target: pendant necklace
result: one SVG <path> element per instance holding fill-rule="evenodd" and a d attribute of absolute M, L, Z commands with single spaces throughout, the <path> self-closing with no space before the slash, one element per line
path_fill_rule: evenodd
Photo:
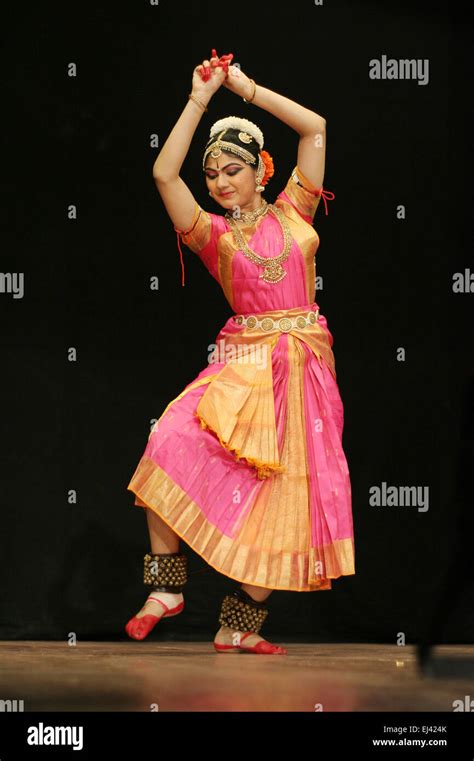
<path fill-rule="evenodd" d="M 229 212 L 226 212 L 225 217 L 232 229 L 234 236 L 234 240 L 239 248 L 249 260 L 260 266 L 264 266 L 264 272 L 258 276 L 266 282 L 273 284 L 279 282 L 285 277 L 287 273 L 281 265 L 288 258 L 292 243 L 292 237 L 288 224 L 282 211 L 273 204 L 263 203 L 263 209 L 260 213 L 261 217 L 268 212 L 272 213 L 276 217 L 280 224 L 284 239 L 284 246 L 282 252 L 275 257 L 264 257 L 260 256 L 249 247 L 242 233 L 235 220 Z"/>

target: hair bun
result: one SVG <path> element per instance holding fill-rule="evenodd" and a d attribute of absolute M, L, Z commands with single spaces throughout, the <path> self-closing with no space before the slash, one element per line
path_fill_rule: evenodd
<path fill-rule="evenodd" d="M 220 132 L 225 129 L 235 129 L 240 131 L 244 131 L 251 135 L 256 141 L 259 146 L 260 150 L 262 150 L 264 143 L 264 137 L 262 132 L 258 126 L 247 119 L 235 116 L 229 116 L 216 121 L 211 127 L 209 135 L 210 138 L 214 137 Z"/>

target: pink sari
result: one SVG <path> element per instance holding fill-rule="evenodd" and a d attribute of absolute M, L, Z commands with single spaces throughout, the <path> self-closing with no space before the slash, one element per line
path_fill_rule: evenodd
<path fill-rule="evenodd" d="M 284 267 L 286 274 L 279 283 L 268 283 L 258 277 L 262 270 L 237 248 L 225 218 L 197 208 L 192 230 L 180 237 L 197 254 L 223 290 L 234 312 L 217 335 L 214 352 L 205 368 L 168 405 L 150 433 L 146 447 L 127 488 L 135 494 L 135 505 L 155 511 L 179 536 L 213 568 L 232 579 L 261 587 L 299 591 L 331 589 L 331 579 L 354 574 L 354 542 L 349 471 L 342 444 L 344 413 L 336 379 L 333 338 L 315 300 L 315 256 L 320 240 L 311 223 L 321 196 L 315 196 L 306 177 L 304 189 L 290 179 L 274 203 L 283 214 L 291 232 L 292 246 Z M 242 229 L 250 247 L 263 257 L 276 257 L 284 247 L 279 219 L 268 212 L 252 227 Z"/>

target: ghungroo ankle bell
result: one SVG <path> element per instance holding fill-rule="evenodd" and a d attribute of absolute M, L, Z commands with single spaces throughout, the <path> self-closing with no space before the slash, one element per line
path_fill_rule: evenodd
<path fill-rule="evenodd" d="M 158 591 L 174 593 L 180 593 L 187 581 L 187 556 L 183 553 L 165 553 L 153 554 L 147 553 L 144 557 L 144 584 L 152 586 L 154 591 Z"/>
<path fill-rule="evenodd" d="M 254 600 L 242 589 L 237 589 L 230 595 L 225 596 L 222 603 L 219 619 L 219 623 L 232 629 L 243 632 L 250 631 L 258 633 L 266 618 L 269 612 L 265 602 L 258 602 Z"/>

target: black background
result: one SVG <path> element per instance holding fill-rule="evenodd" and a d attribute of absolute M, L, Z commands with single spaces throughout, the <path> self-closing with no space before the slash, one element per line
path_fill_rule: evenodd
<path fill-rule="evenodd" d="M 145 446 L 152 421 L 207 364 L 207 348 L 232 312 L 217 284 L 196 256 L 183 245 L 187 282 L 183 288 L 176 235 L 151 178 L 157 152 L 149 138 L 156 132 L 162 145 L 187 102 L 193 70 L 216 47 L 219 55 L 232 51 L 242 70 L 257 82 L 318 112 L 328 121 L 325 187 L 335 193 L 326 215 L 321 201 L 314 223 L 321 240 L 316 262 L 324 286 L 315 296 L 334 338 L 337 378 L 345 410 L 344 447 L 351 475 L 357 574 L 333 581 L 333 589 L 325 594 L 272 593 L 269 602 L 273 640 L 395 642 L 399 631 L 412 643 L 422 634 L 453 555 L 472 552 L 472 533 L 462 548 L 456 542 L 456 468 L 466 383 L 473 373 L 472 293 L 453 294 L 452 276 L 472 264 L 470 239 L 462 227 L 473 193 L 463 191 L 471 110 L 467 70 L 470 53 L 466 24 L 444 3 L 325 2 L 320 8 L 311 2 L 234 4 L 161 2 L 156 6 L 142 3 L 18 7 L 6 14 L 3 33 L 2 272 L 24 272 L 26 289 L 22 300 L 0 292 L 2 377 L 1 639 L 63 639 L 72 631 L 81 639 L 127 639 L 123 626 L 146 598 L 141 573 L 148 540 L 145 516 L 126 489 Z M 272 202 L 295 166 L 298 136 L 271 115 L 221 87 L 198 126 L 181 174 L 205 209 L 219 211 L 207 194 L 200 166 L 211 123 L 232 113 L 258 123 L 277 169 L 265 197 Z M 236 586 L 185 546 L 190 568 L 185 614 L 155 629 L 152 639 L 208 639 L 215 633 L 221 597 Z M 430 509 L 369 507 L 369 488 L 385 481 L 388 485 L 429 486 Z M 429 82 L 368 79 L 368 61 L 382 57 L 429 59 Z M 472 583 L 446 618 L 439 641 L 474 642 Z M 69 204 L 78 206 L 77 221 L 66 217 Z M 466 582 L 465 575 L 450 578 L 454 590 Z M 77 348 L 78 362 L 68 362 L 68 347 Z M 406 220 L 395 218 L 398 204 L 406 206 Z M 66 74 L 70 61 L 79 67 L 75 79 Z M 406 362 L 396 361 L 397 347 L 406 348 Z M 77 490 L 78 504 L 67 502 L 70 489 Z M 148 288 L 152 276 L 159 277 L 159 291 Z"/>

